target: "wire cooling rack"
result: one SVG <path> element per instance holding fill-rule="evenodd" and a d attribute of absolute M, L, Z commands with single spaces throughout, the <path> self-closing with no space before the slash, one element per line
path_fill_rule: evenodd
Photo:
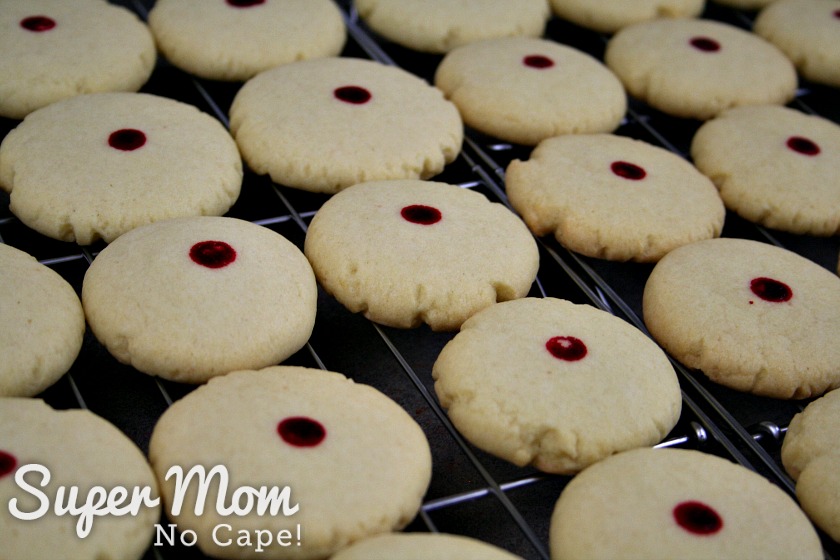
<path fill-rule="evenodd" d="M 433 452 L 433 477 L 422 507 L 407 530 L 455 533 L 478 538 L 530 559 L 548 559 L 548 527 L 553 506 L 569 478 L 517 467 L 478 450 L 459 435 L 435 397 L 430 370 L 439 352 L 454 334 L 433 332 L 425 326 L 406 331 L 380 326 L 349 312 L 329 296 L 320 291 L 316 324 L 310 343 L 284 363 L 333 370 L 379 389 L 403 406 L 425 430 Z M 701 375 L 674 363 L 683 389 L 683 415 L 660 446 L 697 449 L 733 460 L 763 475 L 793 496 L 793 484 L 780 465 L 779 447 L 789 421 L 807 402 L 779 401 L 735 392 L 710 383 Z M 81 353 L 69 373 L 40 396 L 56 408 L 87 408 L 116 425 L 146 452 L 154 424 L 170 404 L 191 391 L 194 387 L 152 378 L 114 360 L 88 330 Z M 541 266 L 530 296 L 555 297 L 592 305 L 616 315 L 645 331 L 641 318 L 641 292 L 652 265 L 608 262 L 576 255 L 549 239 L 539 239 Z M 246 170 L 241 197 L 227 215 L 248 220 L 278 232 L 302 249 L 308 223 L 327 197 L 286 188 Z M 489 199 L 506 204 L 503 172 L 512 159 L 526 159 L 531 149 L 503 143 L 468 129 L 462 154 L 435 179 L 484 193 Z M 30 253 L 63 276 L 80 293 L 84 274 L 103 244 L 82 247 L 45 238 L 22 224 L 8 211 L 8 195 L 0 193 L 0 241 Z M 200 80 L 173 67 L 161 58 L 144 91 L 191 103 L 227 125 L 228 108 L 241 85 Z M 380 38 L 360 21 L 349 0 L 338 1 L 345 15 L 349 39 L 342 56 L 367 58 L 405 68 L 430 82 L 441 56 L 416 53 Z M 671 117 L 631 99 L 626 117 L 616 133 L 644 140 L 687 158 L 691 139 L 700 123 Z M 838 239 L 791 235 L 758 227 L 728 212 L 723 236 L 758 240 L 788 248 L 833 271 L 836 267 L 840 245 Z M 554 18 L 547 24 L 546 37 L 602 59 L 607 37 Z M 791 107 L 840 122 L 840 95 L 832 89 L 803 82 Z M 753 15 L 709 3 L 703 16 L 751 29 Z M 202 558 L 195 547 L 151 546 L 145 559 Z M 154 0 L 126 0 L 119 2 L 145 19 Z M 838 544 L 823 536 L 826 558 L 840 557 Z M 18 122 L 0 119 L 0 132 L 4 137 Z"/>

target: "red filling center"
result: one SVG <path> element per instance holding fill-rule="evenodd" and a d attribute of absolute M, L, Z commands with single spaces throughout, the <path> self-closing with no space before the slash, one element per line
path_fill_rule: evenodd
<path fill-rule="evenodd" d="M 546 56 L 540 55 L 529 55 L 524 57 L 522 62 L 526 66 L 533 68 L 540 69 L 549 68 L 554 66 L 554 61 Z"/>
<path fill-rule="evenodd" d="M 263 4 L 265 0 L 227 0 L 228 4 L 233 7 L 242 8 Z"/>
<path fill-rule="evenodd" d="M 840 19 L 840 9 L 833 11 L 833 16 L 838 19 Z"/>
<path fill-rule="evenodd" d="M 773 302 L 785 302 L 790 300 L 793 295 L 791 288 L 787 285 L 777 280 L 764 277 L 751 279 L 750 286 L 751 291 L 757 296 L 766 301 Z"/>
<path fill-rule="evenodd" d="M 719 43 L 713 39 L 706 37 L 695 37 L 690 40 L 690 44 L 697 49 L 704 52 L 714 52 L 719 51 L 721 47 Z"/>
<path fill-rule="evenodd" d="M 349 85 L 351 86 L 344 86 L 334 89 L 334 96 L 340 100 L 352 104 L 363 104 L 369 101 L 372 97 L 371 93 L 367 90 L 359 86 Z"/>
<path fill-rule="evenodd" d="M 207 240 L 197 243 L 191 247 L 189 254 L 190 258 L 197 264 L 210 268 L 222 268 L 232 263 L 236 259 L 237 253 L 230 245 L 222 241 Z"/>
<path fill-rule="evenodd" d="M 580 339 L 570 336 L 558 336 L 550 339 L 546 342 L 546 348 L 555 358 L 567 361 L 577 361 L 583 359 L 587 354 L 587 347 Z"/>
<path fill-rule="evenodd" d="M 442 219 L 442 215 L 440 211 L 433 207 L 422 205 L 412 205 L 403 208 L 401 211 L 401 216 L 406 220 L 412 223 L 423 225 L 431 225 L 437 223 Z"/>
<path fill-rule="evenodd" d="M 14 471 L 17 465 L 17 461 L 14 456 L 4 451 L 0 450 L 0 478 L 9 474 Z"/>
<path fill-rule="evenodd" d="M 20 21 L 20 26 L 25 29 L 34 32 L 41 32 L 50 30 L 56 26 L 56 22 L 52 19 L 46 16 L 38 15 L 40 16 L 30 16 Z"/>
<path fill-rule="evenodd" d="M 787 139 L 786 144 L 788 148 L 798 153 L 809 156 L 814 156 L 820 154 L 820 148 L 816 143 L 807 138 L 798 136 L 793 136 Z"/>
<path fill-rule="evenodd" d="M 612 172 L 620 177 L 631 180 L 640 180 L 646 177 L 646 171 L 640 166 L 624 161 L 616 161 L 611 164 L 611 168 Z"/>
<path fill-rule="evenodd" d="M 315 420 L 307 417 L 289 417 L 278 423 L 277 432 L 284 441 L 289 444 L 298 447 L 313 447 L 318 445 L 326 438 L 326 431 L 322 424 Z"/>
<path fill-rule="evenodd" d="M 699 501 L 687 501 L 679 504 L 674 508 L 673 513 L 674 518 L 678 525 L 687 531 L 699 535 L 711 535 L 721 530 L 723 526 L 723 521 L 719 514 L 711 507 Z"/>
<path fill-rule="evenodd" d="M 110 147 L 123 151 L 133 151 L 143 146 L 146 142 L 146 136 L 142 131 L 135 129 L 121 129 L 110 134 L 108 141 Z"/>

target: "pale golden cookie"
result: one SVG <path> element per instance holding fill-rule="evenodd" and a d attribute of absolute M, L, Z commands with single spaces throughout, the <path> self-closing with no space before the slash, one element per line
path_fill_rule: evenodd
<path fill-rule="evenodd" d="M 589 306 L 551 298 L 528 298 L 496 304 L 474 315 L 442 350 L 432 369 L 436 393 L 456 428 L 474 445 L 520 466 L 531 464 L 546 472 L 570 474 L 619 451 L 656 444 L 675 426 L 681 412 L 681 393 L 675 372 L 663 351 L 641 332 L 619 318 Z"/>
<path fill-rule="evenodd" d="M 693 243 L 674 250 L 657 263 L 648 279 L 643 296 L 644 320 L 652 335 L 669 353 L 688 367 L 699 369 L 713 381 L 737 390 L 777 398 L 805 398 L 815 396 L 840 386 L 840 347 L 837 343 L 837 334 L 840 330 L 840 278 L 832 272 L 793 252 L 761 242 L 742 239 L 721 238 Z"/>
<path fill-rule="evenodd" d="M 618 127 L 625 114 L 627 103 L 625 91 L 617 77 L 598 60 L 583 52 L 550 40 L 516 37 L 475 42 L 452 50 L 443 58 L 435 73 L 434 83 L 458 107 L 465 124 L 483 133 L 514 143 L 534 145 L 546 138 L 560 134 L 610 132 Z"/>
<path fill-rule="evenodd" d="M 148 16 L 149 24 L 161 53 L 174 65 L 194 75 L 215 80 L 244 81 L 262 71 L 278 65 L 313 58 L 339 55 L 346 40 L 346 31 L 342 13 L 332 0 L 214 0 L 157 0 Z"/>
<path fill-rule="evenodd" d="M 239 197 L 243 174 L 242 163 L 234 140 L 219 121 L 191 105 L 168 98 L 142 93 L 101 93 L 76 96 L 53 104 L 31 114 L 4 138 L 0 148 L 0 188 L 10 192 L 10 210 L 28 226 L 49 237 L 86 245 L 100 239 L 110 242 L 131 229 L 160 220 L 174 217 L 224 214 Z"/>
<path fill-rule="evenodd" d="M 62 99 L 85 93 L 139 90 L 146 82 L 154 69 L 157 54 L 153 37 L 146 25 L 132 11 L 102 0 L 0 0 L 0 116 L 21 119 L 30 112 Z"/>
<path fill-rule="evenodd" d="M 406 180 L 402 181 L 376 181 L 356 184 L 328 200 L 317 213 L 309 226 L 304 249 L 323 288 L 351 311 L 362 313 L 374 322 L 400 328 L 410 328 L 426 322 L 433 330 L 455 330 L 474 313 L 498 301 L 520 298 L 527 294 L 536 276 L 539 260 L 536 243 L 526 226 L 502 204 L 490 202 L 483 194 L 445 183 Z"/>
<path fill-rule="evenodd" d="M 144 455 L 130 439 L 109 422 L 87 410 L 55 410 L 39 399 L 0 398 L 0 503 L 0 537 L 3 558 L 39 560 L 77 560 L 106 559 L 139 560 L 150 546 L 161 511 L 155 477 Z M 57 515 L 54 510 L 59 506 L 59 488 L 66 490 L 60 502 L 66 508 L 68 501 L 77 506 L 99 503 L 100 514 L 106 508 L 106 493 L 117 507 L 124 508 L 136 503 L 135 512 L 91 516 L 89 528 L 79 514 L 64 513 Z M 39 517 L 28 520 L 13 516 L 10 501 L 14 501 L 17 512 L 33 514 L 46 504 L 47 508 Z M 31 488 L 25 489 L 16 481 L 19 474 Z M 146 497 L 135 502 L 135 491 Z M 121 502 L 119 486 L 127 491 Z"/>
<path fill-rule="evenodd" d="M 514 160 L 507 168 L 505 183 L 510 202 L 537 236 L 553 233 L 561 244 L 574 251 L 590 256 L 620 261 L 654 262 L 676 247 L 695 241 L 720 235 L 725 215 L 724 206 L 712 182 L 685 160 L 669 151 L 628 137 L 601 134 L 597 135 L 572 135 L 545 139 L 531 154 L 527 161 Z"/>
<path fill-rule="evenodd" d="M 499 548 L 475 539 L 457 535 L 434 533 L 397 533 L 375 536 L 359 541 L 333 555 L 329 560 L 425 560 L 429 559 L 444 560 L 515 560 L 519 557 Z"/>
<path fill-rule="evenodd" d="M 0 396 L 32 397 L 50 386 L 69 370 L 80 351 L 85 330 L 85 319 L 81 304 L 75 291 L 61 276 L 26 253 L 13 247 L 0 243 L 0 285 L 5 287 L 0 293 L 0 356 Z"/>
<path fill-rule="evenodd" d="M 583 27 L 603 33 L 613 33 L 626 26 L 653 19 L 662 18 L 695 17 L 701 14 L 705 5 L 705 0 L 623 0 L 619 2 L 612 0 L 549 0 L 553 11 L 558 16 Z"/>
<path fill-rule="evenodd" d="M 177 381 L 199 383 L 237 369 L 259 368 L 279 363 L 301 348 L 308 340 L 315 322 L 317 290 L 311 267 L 299 249 L 282 236 L 265 227 L 234 218 L 198 217 L 163 221 L 128 232 L 98 254 L 85 276 L 81 298 L 91 330 L 118 360 L 146 373 Z"/>
<path fill-rule="evenodd" d="M 547 0 L 433 0 L 355 0 L 354 5 L 363 21 L 373 30 L 388 40 L 414 50 L 441 54 L 468 43 L 486 39 L 515 36 L 540 37 L 551 14 Z"/>
<path fill-rule="evenodd" d="M 569 560 L 592 558 L 663 560 L 679 559 L 786 560 L 791 558 L 817 560 L 823 558 L 821 543 L 814 528 L 795 502 L 777 486 L 755 472 L 722 458 L 692 450 L 670 449 L 640 449 L 621 453 L 595 464 L 576 476 L 563 490 L 551 518 L 550 543 L 552 560 Z"/>
<path fill-rule="evenodd" d="M 334 193 L 360 181 L 394 179 L 427 179 L 437 174 L 460 153 L 463 136 L 463 124 L 455 106 L 444 98 L 441 92 L 413 74 L 399 68 L 364 59 L 331 57 L 288 64 L 263 72 L 250 80 L 238 91 L 230 111 L 231 129 L 247 164 L 258 174 L 268 174 L 275 183 L 315 192 Z"/>
<path fill-rule="evenodd" d="M 797 84 L 797 76 L 794 66 L 780 50 L 756 35 L 732 25 L 710 20 L 694 19 L 661 19 L 632 25 L 621 30 L 608 42 L 604 61 L 619 77 L 630 94 L 663 112 L 679 117 L 706 120 L 731 107 L 758 104 L 785 104 L 795 96 Z"/>
<path fill-rule="evenodd" d="M 204 553 L 219 558 L 322 559 L 362 538 L 403 528 L 416 515 L 431 478 L 430 448 L 421 427 L 395 402 L 372 387 L 355 383 L 338 373 L 297 367 L 272 367 L 257 371 L 240 371 L 212 380 L 172 405 L 156 424 L 150 443 L 150 460 L 159 479 L 167 513 L 174 524 L 196 531 L 197 545 Z M 163 481 L 172 466 L 181 466 L 185 472 L 198 464 L 208 469 L 223 465 L 229 476 L 229 493 L 240 487 L 290 489 L 285 509 L 272 516 L 252 509 L 242 515 L 221 515 L 215 506 L 218 485 L 213 485 L 203 515 L 195 516 L 195 484 L 186 495 L 180 515 L 172 515 L 175 480 Z M 289 546 L 270 546 L 256 552 L 253 546 L 222 545 L 214 542 L 214 529 L 221 524 L 227 524 L 222 536 L 235 539 L 238 531 L 269 530 L 273 536 L 284 530 L 290 533 Z"/>
<path fill-rule="evenodd" d="M 748 220 L 773 228 L 794 233 L 827 236 L 840 234 L 840 126 L 826 119 L 781 106 L 754 106 L 729 109 L 699 128 L 692 141 L 691 154 L 696 166 L 714 181 L 726 206 Z"/>

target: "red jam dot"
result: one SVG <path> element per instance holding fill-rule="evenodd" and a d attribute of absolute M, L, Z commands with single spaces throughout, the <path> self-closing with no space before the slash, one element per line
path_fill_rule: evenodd
<path fill-rule="evenodd" d="M 412 205 L 403 208 L 401 211 L 401 216 L 406 220 L 412 223 L 423 225 L 431 225 L 437 223 L 442 219 L 442 215 L 440 211 L 433 207 L 422 205 Z"/>
<path fill-rule="evenodd" d="M 0 450 L 0 478 L 9 474 L 14 471 L 17 465 L 17 461 L 14 456 L 4 451 Z"/>
<path fill-rule="evenodd" d="M 788 148 L 798 153 L 809 156 L 814 156 L 820 154 L 820 148 L 816 143 L 806 138 L 798 136 L 793 136 L 787 139 L 786 144 Z"/>
<path fill-rule="evenodd" d="M 146 136 L 142 131 L 134 129 L 121 129 L 110 134 L 108 141 L 110 147 L 123 151 L 133 151 L 143 146 L 146 141 Z"/>
<path fill-rule="evenodd" d="M 227 0 L 227 2 L 230 6 L 238 8 L 243 8 L 250 7 L 263 4 L 265 0 Z"/>
<path fill-rule="evenodd" d="M 838 19 L 840 19 L 840 9 L 833 11 L 833 16 Z"/>
<path fill-rule="evenodd" d="M 37 32 L 43 32 L 52 29 L 56 26 L 56 22 L 52 19 L 46 16 L 42 16 L 33 16 L 25 18 L 20 21 L 20 26 L 28 31 Z"/>
<path fill-rule="evenodd" d="M 616 161 L 611 164 L 611 169 L 614 174 L 620 177 L 630 180 L 640 180 L 646 177 L 646 171 L 640 166 L 624 161 Z"/>
<path fill-rule="evenodd" d="M 369 101 L 372 96 L 369 91 L 364 88 L 357 86 L 342 86 L 334 90 L 334 96 L 340 100 L 352 104 L 363 104 Z"/>
<path fill-rule="evenodd" d="M 714 52 L 719 51 L 721 47 L 719 43 L 711 38 L 705 37 L 695 37 L 690 40 L 690 44 L 697 49 L 704 52 Z"/>
<path fill-rule="evenodd" d="M 189 255 L 192 260 L 198 264 L 206 267 L 215 269 L 224 267 L 232 263 L 236 259 L 237 253 L 230 245 L 222 241 L 217 241 L 210 240 L 197 243 L 191 247 Z"/>
<path fill-rule="evenodd" d="M 577 361 L 583 359 L 587 354 L 587 347 L 580 339 L 570 336 L 559 336 L 549 339 L 546 343 L 546 348 L 555 358 L 567 361 Z"/>
<path fill-rule="evenodd" d="M 766 301 L 773 302 L 785 302 L 790 300 L 793 295 L 791 288 L 787 285 L 777 280 L 764 277 L 751 279 L 750 288 L 753 293 L 760 298 Z"/>
<path fill-rule="evenodd" d="M 674 508 L 673 513 L 674 518 L 678 525 L 687 531 L 699 535 L 710 535 L 716 533 L 722 529 L 723 525 L 723 521 L 719 514 L 711 507 L 699 501 L 687 501 L 679 504 Z"/>
<path fill-rule="evenodd" d="M 554 61 L 546 56 L 540 55 L 529 55 L 524 57 L 522 61 L 524 65 L 532 68 L 541 69 L 549 68 L 554 66 Z"/>
<path fill-rule="evenodd" d="M 315 420 L 307 417 L 289 417 L 278 423 L 277 432 L 284 441 L 289 444 L 298 447 L 313 447 L 318 445 L 326 438 L 326 431 L 322 424 Z"/>

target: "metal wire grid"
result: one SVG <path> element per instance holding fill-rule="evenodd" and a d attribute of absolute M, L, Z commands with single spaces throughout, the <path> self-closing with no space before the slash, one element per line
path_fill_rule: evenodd
<path fill-rule="evenodd" d="M 496 544 L 527 558 L 548 559 L 547 537 L 550 512 L 568 478 L 515 467 L 475 449 L 459 435 L 435 397 L 430 372 L 438 351 L 453 335 L 433 333 L 424 327 L 405 332 L 374 324 L 348 313 L 323 293 L 319 297 L 319 314 L 311 341 L 286 363 L 336 370 L 381 389 L 410 411 L 429 436 L 435 458 L 433 482 L 417 517 L 407 530 L 462 533 Z M 780 466 L 777 448 L 791 416 L 805 404 L 773 402 L 769 414 L 766 400 L 730 394 L 673 361 L 683 386 L 684 416 L 659 447 L 691 447 L 724 456 L 762 474 L 793 495 L 793 484 Z M 149 377 L 116 363 L 88 332 L 80 359 L 63 379 L 42 396 L 56 408 L 86 407 L 117 424 L 146 451 L 153 424 L 166 408 L 193 388 Z M 647 268 L 627 264 L 617 265 L 581 257 L 548 240 L 540 239 L 541 267 L 531 295 L 560 297 L 592 305 L 621 317 L 645 332 L 637 299 Z M 228 213 L 278 231 L 301 247 L 308 223 L 325 197 L 306 195 L 248 174 L 242 196 L 259 195 L 254 201 L 238 204 Z M 482 192 L 491 199 L 507 204 L 504 188 L 504 168 L 513 158 L 528 156 L 520 147 L 502 144 L 468 131 L 464 151 L 438 179 Z M 7 213 L 0 217 L 0 240 L 28 251 L 69 280 L 79 291 L 84 272 L 102 246 L 80 247 L 42 239 Z M 163 60 L 146 90 L 194 103 L 227 124 L 227 108 L 237 86 L 203 82 L 171 68 Z M 383 63 L 398 65 L 426 77 L 437 60 L 409 53 L 376 37 L 360 22 L 349 1 L 338 2 L 344 11 L 350 39 L 345 55 L 364 56 Z M 632 101 L 621 131 L 653 142 L 687 157 L 685 123 L 673 129 L 649 108 Z M 786 236 L 783 244 L 776 234 L 750 224 L 740 224 L 732 235 L 757 238 L 807 254 L 816 242 L 821 256 L 838 250 L 836 240 L 820 241 Z M 553 20 L 547 35 L 580 48 L 596 55 L 607 39 Z M 152 546 L 146 556 L 154 559 L 201 557 L 197 550 L 181 546 L 173 548 Z M 711 9 L 705 16 L 750 27 L 749 14 Z M 145 18 L 152 1 L 132 0 L 125 4 Z M 795 103 L 804 112 L 826 114 L 808 105 L 809 92 L 801 92 Z M 827 558 L 840 555 L 837 545 L 824 538 Z M 624 286 L 628 269 L 634 281 Z M 15 124 L 7 121 L 4 133 Z"/>

